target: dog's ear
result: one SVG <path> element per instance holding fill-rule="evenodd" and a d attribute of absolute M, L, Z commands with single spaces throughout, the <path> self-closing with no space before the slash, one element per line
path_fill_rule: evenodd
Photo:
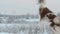
<path fill-rule="evenodd" d="M 60 18 L 56 16 L 56 15 L 52 13 L 49 13 L 45 16 L 49 17 L 47 18 L 53 21 L 50 21 L 56 25 L 56 26 L 60 26 Z"/>

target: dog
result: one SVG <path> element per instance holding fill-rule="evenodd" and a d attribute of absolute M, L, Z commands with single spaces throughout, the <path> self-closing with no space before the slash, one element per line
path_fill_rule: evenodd
<path fill-rule="evenodd" d="M 39 19 L 44 21 L 44 19 L 48 21 L 50 21 L 46 24 L 49 24 L 50 28 L 53 32 L 55 34 L 60 34 L 60 18 L 56 15 L 52 12 L 54 11 L 49 10 L 47 6 L 46 5 L 45 0 L 39 0 L 40 6 L 39 10 L 39 14 L 41 18 L 42 19 Z M 45 24 L 44 22 L 43 24 Z M 49 20 L 47 20 L 47 19 L 48 19 Z"/>

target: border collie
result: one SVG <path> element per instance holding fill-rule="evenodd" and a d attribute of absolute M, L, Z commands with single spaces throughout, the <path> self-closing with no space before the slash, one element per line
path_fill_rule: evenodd
<path fill-rule="evenodd" d="M 53 11 L 49 10 L 48 7 L 46 6 L 45 0 L 39 0 L 39 3 L 40 3 L 39 14 L 41 18 L 42 23 L 44 26 L 41 27 L 45 28 L 45 25 L 50 26 L 48 28 L 50 28 L 53 31 L 54 34 L 60 34 L 60 18 L 59 17 L 57 17 L 57 15 L 54 14 Z M 46 21 L 45 23 L 44 21 Z M 46 22 L 48 22 L 46 23 Z M 44 25 L 45 24 L 45 25 Z"/>

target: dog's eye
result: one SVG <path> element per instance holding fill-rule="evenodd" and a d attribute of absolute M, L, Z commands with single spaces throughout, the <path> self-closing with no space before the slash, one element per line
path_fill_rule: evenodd
<path fill-rule="evenodd" d="M 45 16 L 49 17 L 51 14 L 49 13 Z"/>
<path fill-rule="evenodd" d="M 49 17 L 55 14 L 49 13 L 45 16 Z"/>
<path fill-rule="evenodd" d="M 50 17 L 52 14 L 49 14 Z"/>
<path fill-rule="evenodd" d="M 47 17 L 49 16 L 47 15 L 46 15 Z"/>

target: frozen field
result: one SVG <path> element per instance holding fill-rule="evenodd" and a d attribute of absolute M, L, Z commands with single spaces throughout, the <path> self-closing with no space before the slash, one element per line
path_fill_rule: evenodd
<path fill-rule="evenodd" d="M 0 26 L 0 34 L 42 34 L 43 32 L 41 31 L 39 21 L 35 23 L 32 21 L 29 22 L 25 21 L 28 23 L 1 23 Z M 45 34 L 49 33 L 48 32 L 44 32 L 44 33 Z M 41 25 L 41 27 L 42 27 L 42 26 Z M 48 29 L 47 28 L 47 30 L 48 30 Z"/>
<path fill-rule="evenodd" d="M 0 24 L 0 30 L 1 34 L 3 33 L 3 32 L 8 34 L 9 33 L 13 34 L 11 33 L 16 34 L 22 34 L 20 33 L 27 34 L 31 34 L 29 33 L 33 34 L 35 31 L 36 33 L 40 30 L 38 25 L 36 24 Z"/>
<path fill-rule="evenodd" d="M 0 34 L 40 34 L 39 21 L 38 19 L 23 19 L 12 16 L 1 16 L 0 14 Z"/>
<path fill-rule="evenodd" d="M 30 17 L 26 19 L 26 18 L 20 18 L 20 17 L 16 17 L 16 16 L 4 16 L 3 14 L 2 16 L 0 15 L 0 34 L 42 34 L 43 32 L 44 34 L 49 34 L 48 31 L 47 32 L 44 32 L 42 31 L 42 28 L 40 28 L 40 26 L 41 24 L 40 24 L 40 21 L 39 18 L 34 18 L 34 19 L 31 19 Z M 48 28 L 45 28 L 45 31 L 47 30 L 49 30 Z M 41 26 L 41 27 L 43 27 Z M 44 21 L 43 21 L 44 22 Z"/>

